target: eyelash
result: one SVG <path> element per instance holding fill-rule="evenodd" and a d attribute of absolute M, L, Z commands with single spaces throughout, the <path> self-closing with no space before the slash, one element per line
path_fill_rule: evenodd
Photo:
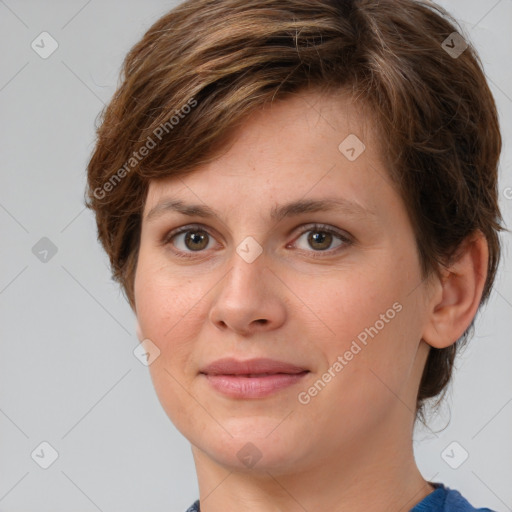
<path fill-rule="evenodd" d="M 321 258 L 324 256 L 316 255 L 315 253 L 327 254 L 331 256 L 346 248 L 346 246 L 353 244 L 353 241 L 344 233 L 326 225 L 315 223 L 314 224 L 306 226 L 307 228 L 300 232 L 296 239 L 298 239 L 306 233 L 311 232 L 320 232 L 330 234 L 340 239 L 343 243 L 335 249 L 318 250 L 306 251 L 313 253 L 313 258 Z M 172 239 L 181 234 L 189 232 L 200 231 L 204 232 L 210 237 L 214 238 L 209 232 L 209 231 L 199 224 L 192 224 L 174 230 L 165 235 L 162 241 L 162 245 L 166 246 L 171 244 Z M 194 250 L 184 254 L 181 250 L 170 249 L 178 258 L 189 259 L 194 257 Z M 196 251 L 197 254 L 205 251 Z"/>

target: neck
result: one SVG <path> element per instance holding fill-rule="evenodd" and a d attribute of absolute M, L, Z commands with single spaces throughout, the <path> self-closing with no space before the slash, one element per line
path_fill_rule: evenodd
<path fill-rule="evenodd" d="M 435 489 L 422 477 L 415 463 L 412 444 L 412 425 L 405 432 L 396 430 L 397 422 L 392 422 L 393 428 L 382 428 L 377 436 L 374 429 L 370 435 L 363 435 L 356 440 L 332 450 L 331 455 L 323 457 L 314 465 L 306 462 L 293 468 L 278 471 L 270 466 L 255 466 L 250 470 L 221 466 L 196 447 L 192 449 L 197 471 L 202 512 L 223 512 L 227 510 L 243 510 L 249 512 L 269 512 L 286 510 L 290 512 L 310 510 L 328 510 L 332 512 L 349 510 L 353 512 L 381 512 L 391 510 L 407 512 Z M 403 406 L 401 415 L 411 414 Z M 402 426 L 411 423 L 402 421 Z"/>

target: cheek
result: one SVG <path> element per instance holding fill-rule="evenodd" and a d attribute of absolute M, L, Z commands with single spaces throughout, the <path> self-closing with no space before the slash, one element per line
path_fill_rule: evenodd
<path fill-rule="evenodd" d="M 404 403 L 407 399 L 404 394 L 410 377 L 420 336 L 418 309 L 415 298 L 404 293 L 405 284 L 391 279 L 384 273 L 380 275 L 373 273 L 370 280 L 365 274 L 326 289 L 324 294 L 318 294 L 318 307 L 315 311 L 330 328 L 321 327 L 322 336 L 312 330 L 308 331 L 313 342 L 325 355 L 324 367 L 320 369 L 318 378 L 327 385 L 311 383 L 321 392 L 311 388 L 303 390 L 311 395 L 310 408 L 307 413 L 324 422 L 328 431 L 334 436 L 339 435 L 341 429 L 347 429 L 346 435 L 350 437 L 352 428 L 359 430 L 376 426 L 396 404 L 398 396 Z M 347 418 L 347 425 L 340 426 L 339 417 Z"/>
<path fill-rule="evenodd" d="M 418 299 L 420 293 L 411 293 L 412 284 L 406 261 L 381 258 L 378 266 L 365 269 L 364 273 L 348 270 L 315 282 L 303 280 L 294 290 L 308 307 L 299 321 L 304 322 L 306 318 L 310 318 L 308 331 L 311 343 L 317 346 L 325 355 L 325 363 L 329 368 L 341 355 L 346 361 L 355 380 L 371 378 L 371 369 L 393 387 L 399 387 L 401 379 L 405 378 L 414 359 L 417 346 L 421 336 L 421 313 Z"/>
<path fill-rule="evenodd" d="M 390 273 L 381 268 L 373 270 L 367 269 L 363 272 L 349 269 L 327 275 L 320 280 L 316 279 L 303 279 L 294 286 L 294 293 L 308 306 L 304 311 L 320 325 L 321 338 L 330 344 L 343 346 L 347 340 L 352 339 L 379 320 L 381 314 L 392 308 L 393 304 L 400 299 L 400 286 L 398 282 L 389 278 Z"/>
<path fill-rule="evenodd" d="M 181 279 L 169 276 L 164 269 L 146 265 L 142 257 L 136 274 L 135 291 L 137 318 L 144 338 L 150 339 L 160 350 L 160 354 L 149 367 L 150 376 L 159 401 L 171 420 L 179 430 L 185 433 L 189 422 L 193 420 L 200 424 L 206 422 L 200 410 L 190 406 L 189 382 L 195 373 L 197 362 L 193 359 L 194 341 L 199 338 L 201 325 L 205 322 L 204 313 L 204 304 L 200 299 L 205 295 L 198 283 L 188 279 Z"/>
<path fill-rule="evenodd" d="M 201 281 L 169 274 L 169 270 L 164 266 L 156 264 L 142 254 L 139 260 L 135 281 L 135 296 L 137 319 L 143 335 L 157 345 L 161 352 L 160 359 L 167 364 L 182 364 L 191 345 L 205 319 L 204 302 L 205 291 L 201 285 Z"/>

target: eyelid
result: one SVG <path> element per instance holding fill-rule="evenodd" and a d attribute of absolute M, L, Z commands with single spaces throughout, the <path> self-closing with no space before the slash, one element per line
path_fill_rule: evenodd
<path fill-rule="evenodd" d="M 187 224 L 188 225 L 181 226 L 170 231 L 165 233 L 161 241 L 162 245 L 168 244 L 173 237 L 188 231 L 192 231 L 194 230 L 201 231 L 205 231 L 208 235 L 213 236 L 212 233 L 213 229 L 208 228 L 203 225 L 195 223 Z"/>
<path fill-rule="evenodd" d="M 294 245 L 298 239 L 308 232 L 313 231 L 330 233 L 341 241 L 340 245 L 336 247 L 324 250 L 315 250 L 295 249 L 302 253 L 307 253 L 309 258 L 321 260 L 322 259 L 326 260 L 330 257 L 337 257 L 349 247 L 355 244 L 355 239 L 348 233 L 333 226 L 317 222 L 300 226 L 300 232 L 290 244 Z M 286 247 L 290 247 L 288 243 Z"/>
<path fill-rule="evenodd" d="M 306 224 L 300 226 L 300 231 L 295 239 L 296 239 L 304 234 L 309 231 L 314 231 L 314 230 L 327 232 L 337 236 L 345 242 L 348 243 L 354 243 L 353 237 L 343 230 L 330 225 L 316 222 Z M 323 252 L 321 251 L 315 251 L 318 252 Z"/>
<path fill-rule="evenodd" d="M 164 234 L 159 243 L 161 245 L 164 247 L 171 245 L 171 240 L 175 237 L 179 235 L 183 234 L 189 231 L 204 231 L 210 237 L 217 241 L 217 235 L 213 236 L 212 231 L 216 234 L 216 231 L 201 224 L 193 223 L 178 227 Z M 170 249 L 175 255 L 184 259 L 192 258 L 194 254 L 194 251 L 190 251 L 186 252 L 175 248 Z M 199 256 L 206 252 L 205 250 L 195 252 Z"/>

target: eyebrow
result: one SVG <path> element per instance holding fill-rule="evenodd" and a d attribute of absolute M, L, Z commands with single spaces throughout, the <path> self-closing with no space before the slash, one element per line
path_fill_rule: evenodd
<path fill-rule="evenodd" d="M 270 215 L 270 219 L 274 221 L 280 221 L 285 218 L 307 213 L 325 211 L 338 211 L 355 216 L 360 216 L 377 215 L 371 210 L 366 208 L 355 202 L 342 198 L 325 198 L 321 199 L 302 199 L 281 205 L 275 206 L 271 209 Z M 178 212 L 187 216 L 195 216 L 205 218 L 212 218 L 217 217 L 217 213 L 211 208 L 207 206 L 198 204 L 185 204 L 182 200 L 167 198 L 160 202 L 150 210 L 146 216 L 146 222 L 152 221 L 169 212 Z"/>

